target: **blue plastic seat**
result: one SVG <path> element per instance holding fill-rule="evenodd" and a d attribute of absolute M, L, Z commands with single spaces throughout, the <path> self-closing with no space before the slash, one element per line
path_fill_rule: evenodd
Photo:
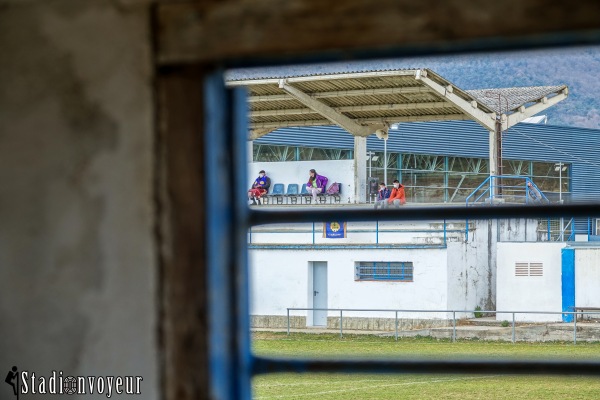
<path fill-rule="evenodd" d="M 273 189 L 270 195 L 269 196 L 274 198 L 275 199 L 276 199 L 277 204 L 283 204 L 284 188 L 284 184 L 280 183 L 278 183 L 273 185 Z"/>
<path fill-rule="evenodd" d="M 289 199 L 292 204 L 297 204 L 298 197 L 299 193 L 299 188 L 298 184 L 288 184 L 287 190 L 285 196 Z"/>
<path fill-rule="evenodd" d="M 307 203 L 307 204 L 311 202 L 311 196 L 308 191 L 307 189 L 307 185 L 305 182 L 302 186 L 300 193 L 300 197 L 301 199 L 303 198 L 305 199 L 305 203 Z"/>

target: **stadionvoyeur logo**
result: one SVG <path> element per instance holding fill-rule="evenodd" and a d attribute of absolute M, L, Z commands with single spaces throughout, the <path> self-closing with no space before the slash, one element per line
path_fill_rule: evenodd
<path fill-rule="evenodd" d="M 13 366 L 8 372 L 5 381 L 11 388 L 12 393 L 18 400 L 20 395 L 35 394 L 44 394 L 55 395 L 59 394 L 76 395 L 93 395 L 104 394 L 108 399 L 115 395 L 141 395 L 141 384 L 144 379 L 140 376 L 76 376 L 66 375 L 61 371 L 52 370 L 50 374 L 46 375 L 37 374 L 33 371 L 26 370 L 19 372 L 17 366 Z"/>

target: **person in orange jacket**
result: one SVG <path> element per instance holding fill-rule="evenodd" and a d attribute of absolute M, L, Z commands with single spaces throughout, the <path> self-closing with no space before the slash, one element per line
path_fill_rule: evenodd
<path fill-rule="evenodd" d="M 400 184 L 398 180 L 393 181 L 394 188 L 392 189 L 390 197 L 388 199 L 388 206 L 393 204 L 397 209 L 401 205 L 406 204 L 405 193 L 404 185 Z"/>

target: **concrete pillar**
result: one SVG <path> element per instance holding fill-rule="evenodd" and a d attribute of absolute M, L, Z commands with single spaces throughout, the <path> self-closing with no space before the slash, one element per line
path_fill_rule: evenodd
<path fill-rule="evenodd" d="M 366 174 L 366 165 L 367 137 L 355 136 L 354 139 L 354 176 L 355 198 L 355 202 L 360 203 L 365 203 L 367 191 L 366 190 L 367 183 L 366 182 L 367 177 Z"/>
<path fill-rule="evenodd" d="M 489 160 L 490 176 L 498 175 L 498 162 L 497 155 L 498 157 L 497 145 L 496 130 L 489 130 Z"/>
<path fill-rule="evenodd" d="M 247 145 L 247 162 L 251 162 L 250 163 L 254 161 L 253 158 L 253 140 L 248 140 Z"/>

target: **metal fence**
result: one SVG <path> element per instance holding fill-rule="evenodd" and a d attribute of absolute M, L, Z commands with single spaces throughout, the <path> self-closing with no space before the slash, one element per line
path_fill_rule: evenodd
<path fill-rule="evenodd" d="M 476 315 L 476 313 L 485 314 L 512 314 L 512 343 L 516 343 L 516 325 L 515 314 L 522 314 L 565 315 L 571 315 L 573 319 L 573 343 L 577 344 L 577 315 L 582 315 L 600 314 L 598 311 L 558 311 L 554 312 L 550 311 L 509 311 L 487 310 L 419 310 L 387 309 L 352 309 L 330 308 L 297 308 L 287 308 L 287 335 L 290 335 L 290 311 L 316 311 L 339 312 L 340 328 L 340 338 L 343 338 L 343 326 L 344 312 L 385 312 L 394 313 L 395 317 L 394 327 L 395 325 L 395 339 L 397 342 L 399 335 L 398 324 L 399 320 L 398 313 L 444 313 L 448 314 L 452 313 L 452 341 L 456 342 L 456 325 L 457 321 L 456 314 L 471 314 Z"/>

